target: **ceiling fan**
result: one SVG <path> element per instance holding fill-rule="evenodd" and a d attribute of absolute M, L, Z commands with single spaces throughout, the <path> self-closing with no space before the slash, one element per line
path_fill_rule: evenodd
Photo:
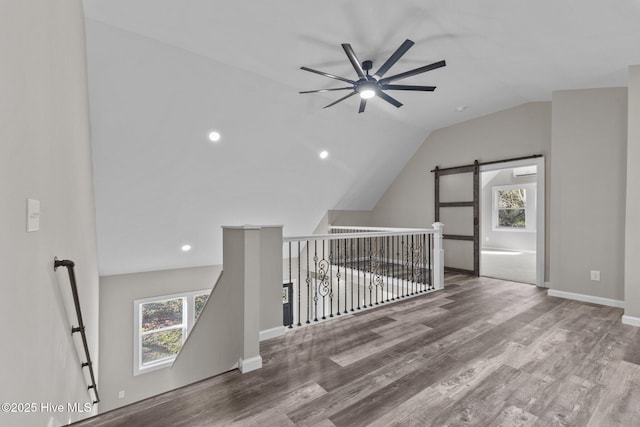
<path fill-rule="evenodd" d="M 442 67 L 446 65 L 444 60 L 388 77 L 382 78 L 386 73 L 415 43 L 407 38 L 402 44 L 373 75 L 368 74 L 374 63 L 370 60 L 366 60 L 360 63 L 350 44 L 341 44 L 358 76 L 358 80 L 353 80 L 320 71 L 303 66 L 301 69 L 350 84 L 351 86 L 338 88 L 304 91 L 298 92 L 301 94 L 348 90 L 352 92 L 322 108 L 328 108 L 358 93 L 361 98 L 358 112 L 361 113 L 365 111 L 367 100 L 377 96 L 398 108 L 404 105 L 383 91 L 388 90 L 423 91 L 434 91 L 436 86 L 401 85 L 391 84 L 391 82 L 409 77 Z"/>

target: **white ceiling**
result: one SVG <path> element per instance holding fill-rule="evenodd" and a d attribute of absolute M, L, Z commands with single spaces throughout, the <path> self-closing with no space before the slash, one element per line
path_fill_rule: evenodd
<path fill-rule="evenodd" d="M 438 1 L 334 1 L 282 0 L 259 1 L 165 0 L 85 0 L 99 256 L 101 275 L 221 263 L 221 225 L 258 224 L 285 224 L 285 235 L 311 233 L 327 209 L 371 209 L 430 131 L 526 102 L 549 100 L 553 90 L 626 85 L 627 65 L 640 63 L 640 0 Z M 438 86 L 434 93 L 392 92 L 405 106 L 398 109 L 376 98 L 368 103 L 365 114 L 357 114 L 359 100 L 355 96 L 329 109 L 321 108 L 347 92 L 301 95 L 297 91 L 344 86 L 341 82 L 299 70 L 302 65 L 349 78 L 356 76 L 340 45 L 350 42 L 360 60 L 373 59 L 375 70 L 407 38 L 417 42 L 386 76 L 445 59 L 448 66 L 396 83 Z M 211 128 L 221 131 L 223 140 L 213 145 L 205 137 Z M 324 148 L 331 154 L 322 162 L 317 155 Z M 187 254 L 179 250 L 186 242 L 194 248 Z M 461 113 L 454 110 L 461 104 L 469 107 Z"/>

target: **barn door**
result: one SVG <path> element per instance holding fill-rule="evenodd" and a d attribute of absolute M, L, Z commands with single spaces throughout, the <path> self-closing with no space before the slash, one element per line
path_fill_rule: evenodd
<path fill-rule="evenodd" d="M 446 269 L 461 271 L 479 277 L 480 256 L 479 197 L 479 164 L 477 160 L 471 165 L 441 169 L 437 167 L 432 171 L 435 175 L 435 221 L 445 223 L 445 265 Z"/>

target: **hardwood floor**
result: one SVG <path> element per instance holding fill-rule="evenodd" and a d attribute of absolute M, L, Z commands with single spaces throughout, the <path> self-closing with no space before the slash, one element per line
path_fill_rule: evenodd
<path fill-rule="evenodd" d="M 447 275 L 445 290 L 387 305 L 348 317 L 293 330 L 285 335 L 262 343 L 263 368 L 244 375 L 233 371 L 85 421 L 79 425 L 106 426 L 210 426 L 227 425 L 250 426 L 440 426 L 451 425 L 496 426 L 640 426 L 640 329 L 620 324 L 622 310 L 546 296 L 546 291 L 529 285 L 484 278 Z"/>

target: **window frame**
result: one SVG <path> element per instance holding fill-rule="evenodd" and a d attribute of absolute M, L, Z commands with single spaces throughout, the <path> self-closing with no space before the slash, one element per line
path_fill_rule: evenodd
<path fill-rule="evenodd" d="M 492 187 L 492 231 L 505 232 L 536 232 L 536 183 L 523 183 L 521 184 L 500 185 Z M 498 195 L 500 191 L 514 190 L 515 189 L 524 189 L 526 196 L 525 204 L 524 208 L 525 212 L 525 227 L 511 227 L 499 226 L 499 199 Z"/>
<path fill-rule="evenodd" d="M 142 360 L 142 341 L 143 337 L 152 333 L 162 332 L 177 329 L 182 329 L 182 346 L 185 343 L 197 320 L 195 317 L 195 299 L 200 296 L 204 295 L 208 295 L 206 305 L 213 289 L 204 289 L 200 290 L 157 296 L 133 300 L 133 366 L 134 370 L 133 375 L 135 376 L 172 366 L 179 353 L 173 356 L 165 358 L 143 365 Z M 142 331 L 142 309 L 143 305 L 151 303 L 157 303 L 175 299 L 183 299 L 182 312 L 182 323 L 149 331 Z"/>

